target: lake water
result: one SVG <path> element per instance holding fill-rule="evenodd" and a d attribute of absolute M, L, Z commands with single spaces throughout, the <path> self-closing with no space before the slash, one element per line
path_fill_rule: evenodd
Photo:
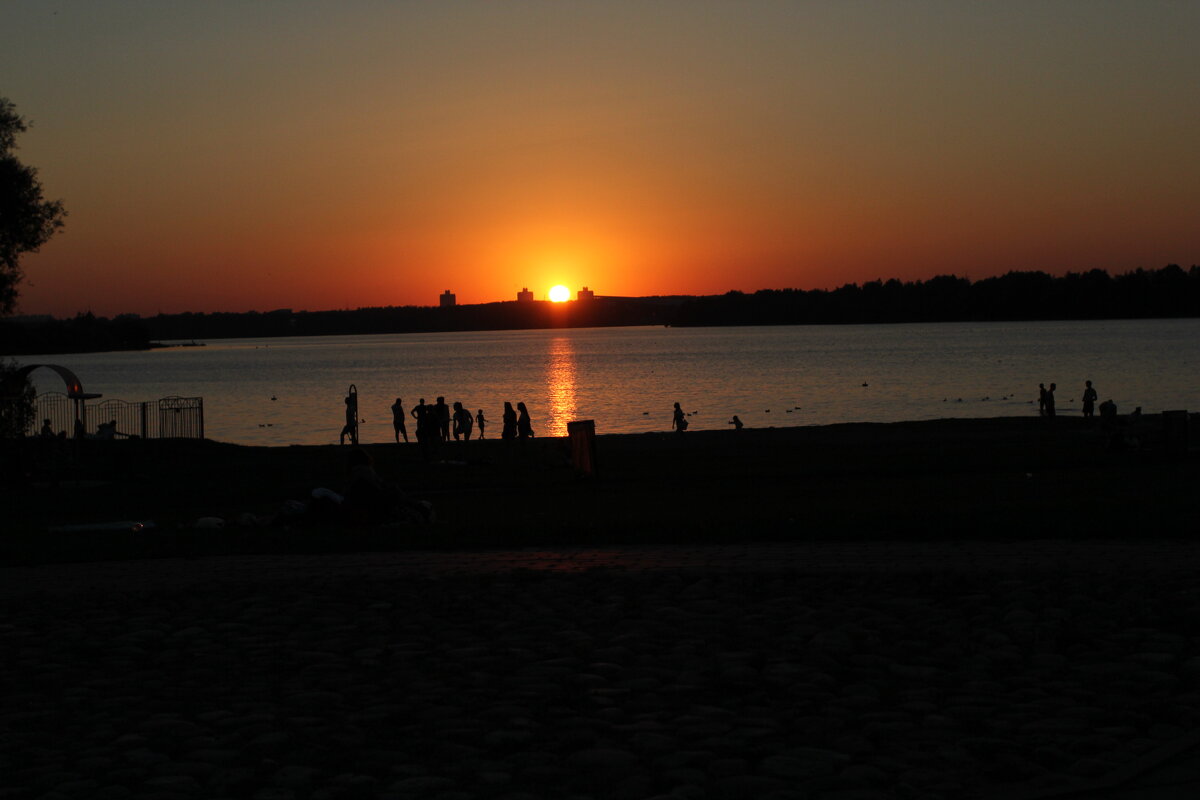
<path fill-rule="evenodd" d="M 1181 408 L 1200 410 L 1200 320 L 1163 320 L 706 328 L 656 327 L 212 340 L 203 347 L 180 347 L 149 351 L 19 358 L 22 363 L 54 363 L 73 369 L 87 391 L 134 402 L 175 395 L 204 397 L 207 437 L 226 442 L 265 445 L 336 443 L 343 420 L 343 398 L 350 383 L 358 387 L 362 442 L 391 441 L 390 404 L 400 395 L 407 410 L 422 396 L 430 403 L 439 395 L 486 413 L 489 437 L 498 437 L 503 400 L 527 402 L 537 435 L 563 435 L 570 419 L 595 419 L 598 433 L 663 431 L 669 429 L 673 401 L 690 413 L 690 430 L 725 429 L 734 413 L 749 427 L 1036 414 L 1037 383 L 1056 382 L 1059 414 L 1078 414 L 1084 379 L 1092 379 L 1102 400 L 1113 398 L 1122 414 L 1140 405 L 1146 413 Z M 34 374 L 39 391 L 64 390 L 54 373 L 40 370 Z"/>

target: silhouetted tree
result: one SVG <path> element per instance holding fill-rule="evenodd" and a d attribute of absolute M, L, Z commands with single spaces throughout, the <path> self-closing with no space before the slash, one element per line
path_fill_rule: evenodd
<path fill-rule="evenodd" d="M 23 278 L 18 259 L 23 253 L 36 252 L 61 226 L 65 213 L 61 201 L 45 201 L 36 169 L 22 164 L 14 154 L 16 136 L 28 129 L 24 119 L 16 113 L 14 105 L 8 99 L 0 97 L 0 314 L 11 313 L 15 305 L 18 284 Z"/>

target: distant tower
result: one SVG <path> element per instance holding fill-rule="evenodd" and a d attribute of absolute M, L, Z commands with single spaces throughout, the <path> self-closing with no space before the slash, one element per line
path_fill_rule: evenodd
<path fill-rule="evenodd" d="M 587 286 L 585 286 L 577 292 L 577 301 L 584 301 L 594 299 L 594 292 L 590 290 Z"/>
<path fill-rule="evenodd" d="M 534 298 L 534 294 L 527 287 L 523 287 L 521 291 L 517 295 L 517 302 L 533 302 Z"/>
<path fill-rule="evenodd" d="M 440 297 L 440 307 L 446 308 L 447 307 L 454 307 L 456 304 L 456 295 L 452 293 L 448 288 Z"/>

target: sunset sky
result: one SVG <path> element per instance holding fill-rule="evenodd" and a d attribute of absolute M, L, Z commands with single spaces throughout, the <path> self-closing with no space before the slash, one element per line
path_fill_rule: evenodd
<path fill-rule="evenodd" d="M 63 200 L 70 214 L 62 233 L 23 263 L 27 274 L 18 314 L 51 314 L 343 308 L 433 303 L 449 287 L 463 304 L 512 299 L 526 285 L 540 298 L 555 284 L 590 287 L 599 295 L 703 294 L 764 288 L 824 288 L 882 278 L 920 279 L 949 272 L 976 279 L 1017 269 L 1113 271 L 1200 263 L 1200 2 L 701 2 L 403 2 L 6 0 L 0 12 L 0 91 L 34 127 L 18 140 L 20 158 L 38 168 L 48 198 Z"/>

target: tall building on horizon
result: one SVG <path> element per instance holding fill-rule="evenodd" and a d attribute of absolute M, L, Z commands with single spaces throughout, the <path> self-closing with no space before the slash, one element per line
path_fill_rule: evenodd
<path fill-rule="evenodd" d="M 521 291 L 518 292 L 517 297 L 517 302 L 533 302 L 534 298 L 534 294 L 527 287 L 523 287 Z"/>
<path fill-rule="evenodd" d="M 440 295 L 439 302 L 440 307 L 454 307 L 456 304 L 456 295 L 452 293 L 449 289 L 446 289 L 442 295 Z"/>

